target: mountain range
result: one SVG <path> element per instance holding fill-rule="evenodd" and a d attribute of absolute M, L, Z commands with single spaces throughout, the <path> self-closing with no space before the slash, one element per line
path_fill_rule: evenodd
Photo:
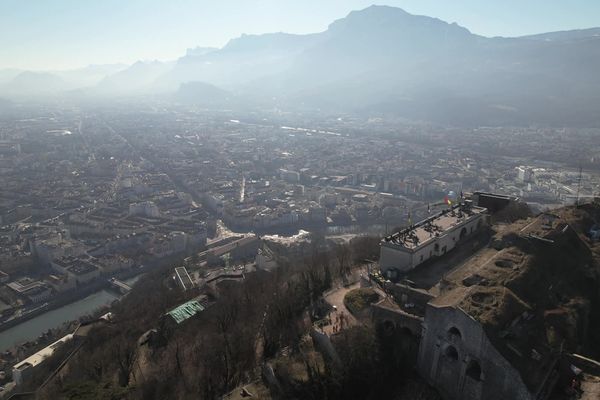
<path fill-rule="evenodd" d="M 372 6 L 333 22 L 325 32 L 305 35 L 278 33 L 242 36 L 230 41 L 221 49 L 205 48 L 188 49 L 185 55 L 173 62 L 140 62 L 110 71 L 96 81 L 77 86 L 70 75 L 56 73 L 0 72 L 0 97 L 9 97 L 25 87 L 25 94 L 35 94 L 37 87 L 44 94 L 70 91 L 76 88 L 89 96 L 161 95 L 179 101 L 218 105 L 226 103 L 370 114 L 390 114 L 411 119 L 458 124 L 508 124 L 599 125 L 600 119 L 600 28 L 542 34 L 513 38 L 479 36 L 456 24 L 425 16 L 412 15 L 398 8 L 383 6 Z"/>

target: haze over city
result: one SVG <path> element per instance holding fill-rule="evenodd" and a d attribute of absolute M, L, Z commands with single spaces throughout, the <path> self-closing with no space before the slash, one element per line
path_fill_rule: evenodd
<path fill-rule="evenodd" d="M 252 1 L 8 1 L 0 1 L 0 259 L 0 399 L 195 399 L 597 400 L 600 389 L 600 72 L 600 4 L 596 2 L 391 0 L 378 6 L 362 0 Z"/>

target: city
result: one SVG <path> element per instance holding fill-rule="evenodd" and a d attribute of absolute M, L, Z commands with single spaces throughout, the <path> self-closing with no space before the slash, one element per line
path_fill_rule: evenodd
<path fill-rule="evenodd" d="M 592 400 L 600 397 L 600 137 L 596 66 L 600 66 L 598 28 L 550 31 L 475 34 L 458 24 L 388 6 L 371 6 L 357 1 L 330 6 L 344 16 L 294 34 L 280 32 L 227 36 L 226 45 L 195 46 L 168 56 L 166 52 L 181 36 L 156 45 L 161 61 L 109 57 L 106 64 L 92 64 L 95 55 L 83 46 L 64 69 L 61 45 L 52 44 L 56 57 L 30 49 L 27 58 L 10 46 L 0 59 L 0 399 L 250 399 Z M 230 30 L 185 19 L 213 11 L 224 21 L 235 17 L 209 5 L 187 5 L 195 14 L 172 5 L 122 7 L 123 15 L 111 14 L 120 28 L 183 35 L 170 19 L 149 27 L 137 14 L 153 18 L 163 10 L 215 35 L 230 35 Z M 97 49 L 132 54 L 146 39 L 135 45 L 102 39 Z M 29 32 L 22 22 L 28 7 L 16 8 L 11 29 Z M 61 1 L 67 17 L 102 6 L 91 3 L 77 8 Z M 278 5 L 270 4 L 264 22 L 277 20 Z M 257 9 L 232 0 L 238 9 L 256 17 Z M 77 22 L 60 29 L 89 35 Z M 304 22 L 316 3 L 299 6 Z M 457 5 L 467 19 L 470 6 Z M 442 17 L 449 18 L 448 10 L 438 4 Z M 79 56 L 87 66 L 75 68 Z M 75 35 L 63 43 L 79 43 Z"/>

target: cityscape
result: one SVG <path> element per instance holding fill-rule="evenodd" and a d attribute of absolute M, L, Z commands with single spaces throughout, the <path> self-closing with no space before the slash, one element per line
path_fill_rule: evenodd
<path fill-rule="evenodd" d="M 473 54 L 453 43 L 464 39 L 466 29 L 391 7 L 373 6 L 334 22 L 322 33 L 286 36 L 244 35 L 220 49 L 191 48 L 177 61 L 105 67 L 96 86 L 59 86 L 39 92 L 49 77 L 37 77 L 35 91 L 25 94 L 32 71 L 6 78 L 0 73 L 0 399 L 314 399 L 559 400 L 600 398 L 600 238 L 600 126 L 593 119 L 598 100 L 589 100 L 590 107 L 556 113 L 548 105 L 543 116 L 524 106 L 520 110 L 533 117 L 525 123 L 522 114 L 498 115 L 529 97 L 502 92 L 487 114 L 448 97 L 448 111 L 455 119 L 443 119 L 409 89 L 394 107 L 406 106 L 406 114 L 388 112 L 387 90 L 354 71 L 345 71 L 343 45 L 330 54 L 329 46 L 341 31 L 356 34 L 358 48 L 390 20 L 409 32 L 442 31 L 448 47 L 477 65 L 483 47 Z M 536 49 L 543 60 L 557 52 L 552 44 L 578 46 L 582 40 L 594 56 L 600 47 L 595 28 L 511 39 L 475 37 L 499 51 L 527 40 L 517 57 L 530 57 L 526 49 Z M 353 92 L 338 91 L 338 80 L 317 84 L 321 76 L 302 75 L 311 65 L 305 55 L 333 57 L 348 90 L 364 90 L 358 97 L 368 103 L 373 90 L 382 100 L 360 110 L 345 103 L 357 100 Z M 316 86 L 275 96 L 271 90 L 299 86 L 314 78 Z M 430 68 L 407 75 L 416 82 L 426 73 L 438 77 Z M 547 72 L 532 72 L 531 92 Z M 206 80 L 176 81 L 196 75 L 200 64 Z M 383 55 L 374 50 L 369 56 L 389 69 Z M 440 63 L 460 69 L 451 56 Z M 177 81 L 176 94 L 161 90 Z M 473 80 L 484 80 L 473 66 Z M 491 101 L 484 92 L 476 103 Z M 497 62 L 486 54 L 484 65 Z M 415 60 L 427 56 L 415 49 Z M 372 59 L 364 71 L 375 70 Z"/>

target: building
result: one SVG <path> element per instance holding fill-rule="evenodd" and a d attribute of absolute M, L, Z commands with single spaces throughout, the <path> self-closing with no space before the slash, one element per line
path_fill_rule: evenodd
<path fill-rule="evenodd" d="M 55 342 L 13 366 L 12 375 L 14 382 L 18 385 L 23 384 L 31 375 L 35 368 L 36 368 L 40 365 L 60 347 L 73 338 L 73 334 L 69 334 Z"/>
<path fill-rule="evenodd" d="M 77 260 L 74 264 L 67 269 L 68 274 L 79 284 L 84 284 L 89 282 L 99 277 L 100 275 L 100 269 L 96 266 L 86 261 L 82 260 Z"/>
<path fill-rule="evenodd" d="M 173 329 L 178 325 L 184 322 L 198 313 L 204 310 L 205 306 L 202 305 L 198 299 L 195 299 L 182 304 L 178 306 L 164 314 L 161 321 L 163 329 L 169 331 Z"/>
<path fill-rule="evenodd" d="M 24 277 L 12 282 L 6 285 L 21 296 L 33 303 L 37 303 L 45 301 L 51 297 L 51 289 L 46 283 L 39 281 L 34 280 L 28 277 Z"/>
<path fill-rule="evenodd" d="M 532 182 L 534 174 L 534 172 L 532 168 L 525 166 L 520 166 L 516 168 L 517 176 L 517 180 L 522 183 L 527 183 Z"/>
<path fill-rule="evenodd" d="M 280 169 L 279 171 L 281 179 L 287 182 L 292 183 L 296 183 L 300 181 L 300 173 L 296 171 L 293 171 L 284 169 Z"/>
<path fill-rule="evenodd" d="M 218 247 L 212 248 L 206 251 L 206 258 L 208 265 L 221 264 L 226 257 L 233 262 L 254 260 L 261 243 L 261 239 L 254 235 L 250 235 Z"/>
<path fill-rule="evenodd" d="M 591 330 L 594 298 L 597 288 L 585 284 L 593 272 L 594 256 L 575 228 L 581 222 L 581 209 L 568 208 L 551 215 L 545 214 L 498 228 L 489 245 L 457 262 L 457 267 L 447 266 L 438 273 L 437 282 L 423 288 L 400 284 L 385 284 L 386 291 L 391 294 L 373 307 L 373 318 L 387 331 L 400 335 L 402 344 L 413 342 L 417 350 L 416 363 L 419 374 L 447 400 L 548 400 L 555 391 L 561 391 L 575 379 L 582 381 L 583 398 L 596 399 L 599 379 L 595 377 L 577 377 L 577 370 L 584 367 L 573 360 L 581 357 L 571 353 L 579 351 L 597 338 Z M 430 272 L 416 270 L 411 273 L 411 279 Z M 595 362 L 596 377 L 600 372 L 600 364 Z"/>
<path fill-rule="evenodd" d="M 69 275 L 65 273 L 66 274 L 52 274 L 48 275 L 45 279 L 46 283 L 47 283 L 58 293 L 67 291 L 76 288 L 76 279 L 71 279 Z"/>
<path fill-rule="evenodd" d="M 459 242 L 474 233 L 486 223 L 486 208 L 474 206 L 469 202 L 452 207 L 409 227 L 384 238 L 380 244 L 380 265 L 381 271 L 386 277 L 394 279 L 401 273 L 408 272 L 429 259 L 443 255 L 454 248 Z"/>
<path fill-rule="evenodd" d="M 133 258 L 125 257 L 118 254 L 112 254 L 110 255 L 104 255 L 97 258 L 98 263 L 101 269 L 104 274 L 111 274 L 115 272 L 132 268 L 134 264 Z"/>
<path fill-rule="evenodd" d="M 29 242 L 32 255 L 46 265 L 50 265 L 51 261 L 54 259 L 66 256 L 77 256 L 83 254 L 85 251 L 85 246 L 81 243 L 70 239 L 68 231 L 64 231 L 57 232 L 52 232 L 42 237 L 33 237 Z"/>
<path fill-rule="evenodd" d="M 224 207 L 224 203 L 225 197 L 221 194 L 205 193 L 204 198 L 204 204 L 206 205 L 207 209 L 219 216 L 223 214 Z"/>
<path fill-rule="evenodd" d="M 257 254 L 255 260 L 256 268 L 260 270 L 267 271 L 271 271 L 275 270 L 278 266 L 277 260 L 272 250 L 268 246 L 264 245 L 258 249 Z"/>
<path fill-rule="evenodd" d="M 64 257 L 53 261 L 52 260 L 51 267 L 57 272 L 61 274 L 67 274 L 69 278 L 73 280 L 78 284 L 85 284 L 99 277 L 101 271 L 99 267 L 83 259 L 74 257 Z"/>
<path fill-rule="evenodd" d="M 156 218 L 160 217 L 160 212 L 158 208 L 154 202 L 150 201 L 145 201 L 137 203 L 130 204 L 129 209 L 129 215 L 136 216 L 143 216 L 147 217 Z"/>
<path fill-rule="evenodd" d="M 182 254 L 186 251 L 187 241 L 187 236 L 184 232 L 176 231 L 174 232 L 170 232 L 166 235 L 164 235 L 155 239 L 151 249 L 150 248 L 150 253 L 159 258 L 171 256 L 175 254 Z"/>
<path fill-rule="evenodd" d="M 176 268 L 175 269 L 175 275 L 174 277 L 177 284 L 180 288 L 184 291 L 191 289 L 194 287 L 194 283 L 191 278 L 186 268 L 184 267 L 178 267 Z"/>
<path fill-rule="evenodd" d="M 512 203 L 515 203 L 519 201 L 519 198 L 498 194 L 493 193 L 477 192 L 472 193 L 472 199 L 474 204 L 480 207 L 486 208 L 489 213 L 494 213 L 499 211 L 503 209 Z"/>
<path fill-rule="evenodd" d="M 491 298 L 499 304 L 518 304 L 519 302 L 511 292 L 502 289 L 481 291 L 477 287 L 457 289 L 448 296 L 441 296 L 429 303 L 426 313 L 418 364 L 418 368 L 422 376 L 442 393 L 446 399 L 480 399 L 491 400 L 509 399 L 520 400 L 531 399 L 525 379 L 530 379 L 533 386 L 540 386 L 545 380 L 544 373 L 549 373 L 548 364 L 540 360 L 539 367 L 543 372 L 536 374 L 521 374 L 500 352 L 487 334 L 483 324 L 461 308 L 472 299 L 484 301 Z M 525 307 L 516 311 L 522 313 L 528 311 Z M 515 359 L 519 350 L 515 349 Z"/>

